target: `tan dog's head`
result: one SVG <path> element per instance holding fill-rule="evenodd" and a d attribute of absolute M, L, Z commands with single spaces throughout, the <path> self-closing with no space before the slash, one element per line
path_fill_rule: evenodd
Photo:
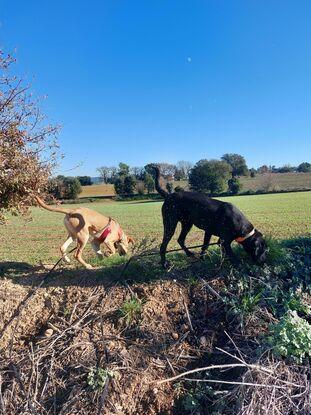
<path fill-rule="evenodd" d="M 127 254 L 129 249 L 129 243 L 134 244 L 134 240 L 123 232 L 123 234 L 120 240 L 115 243 L 115 248 L 117 249 L 120 256 L 123 256 Z"/>

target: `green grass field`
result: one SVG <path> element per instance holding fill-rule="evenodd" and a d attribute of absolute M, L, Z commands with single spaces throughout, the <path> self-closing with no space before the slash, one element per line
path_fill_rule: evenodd
<path fill-rule="evenodd" d="M 40 260 L 44 262 L 54 262 L 59 256 L 59 246 L 65 240 L 66 232 L 63 223 L 63 218 L 61 214 L 48 212 L 35 207 L 32 212 L 33 220 L 29 223 L 20 218 L 11 218 L 9 223 L 1 228 L 0 243 L 0 261 L 10 261 L 25 262 L 31 264 L 37 264 Z M 254 225 L 264 233 L 278 239 L 286 239 L 299 236 L 311 235 L 311 192 L 306 192 L 296 193 L 249 196 L 238 196 L 223 199 L 235 204 L 244 212 Z M 108 202 L 89 203 L 84 205 L 117 219 L 128 234 L 133 236 L 135 240 L 139 241 L 145 237 L 155 238 L 160 242 L 162 235 L 161 202 Z M 196 244 L 201 242 L 203 237 L 203 231 L 193 228 L 187 239 L 188 244 Z M 88 246 L 85 256 L 93 255 Z M 177 231 L 171 245 L 176 244 Z"/>

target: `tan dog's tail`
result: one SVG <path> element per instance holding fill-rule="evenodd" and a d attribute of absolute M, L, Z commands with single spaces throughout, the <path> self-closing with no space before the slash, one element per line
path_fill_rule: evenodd
<path fill-rule="evenodd" d="M 127 236 L 128 243 L 134 244 L 135 243 L 134 239 L 129 236 Z"/>
<path fill-rule="evenodd" d="M 43 208 L 49 211 L 61 213 L 65 214 L 69 214 L 73 212 L 72 211 L 71 209 L 67 209 L 58 207 L 52 207 L 48 205 L 40 198 L 36 195 L 34 196 L 38 204 Z"/>

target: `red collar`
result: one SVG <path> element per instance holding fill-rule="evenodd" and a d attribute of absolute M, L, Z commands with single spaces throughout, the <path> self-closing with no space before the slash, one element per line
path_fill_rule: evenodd
<path fill-rule="evenodd" d="M 113 227 L 117 226 L 118 228 L 118 236 L 119 240 L 121 240 L 123 236 L 124 233 L 121 227 L 117 222 L 110 218 L 108 223 L 101 231 L 96 234 L 95 235 L 95 239 L 99 241 L 100 242 L 104 242 L 113 229 Z"/>

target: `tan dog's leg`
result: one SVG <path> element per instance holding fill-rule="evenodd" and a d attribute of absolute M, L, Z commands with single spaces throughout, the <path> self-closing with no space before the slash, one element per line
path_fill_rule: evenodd
<path fill-rule="evenodd" d="M 68 263 L 70 263 L 70 259 L 66 253 L 67 249 L 72 242 L 73 242 L 73 239 L 69 234 L 68 237 L 66 241 L 64 243 L 60 248 L 61 253 L 62 253 L 63 260 Z"/>
<path fill-rule="evenodd" d="M 108 235 L 104 242 L 107 248 L 108 248 L 108 252 L 105 252 L 105 256 L 110 256 L 115 254 L 116 252 L 115 245 L 114 247 L 114 242 L 111 236 L 111 235 L 112 234 Z"/>
<path fill-rule="evenodd" d="M 80 262 L 85 268 L 90 269 L 94 268 L 92 266 L 92 265 L 87 263 L 83 260 L 82 255 L 83 250 L 87 243 L 89 238 L 89 234 L 88 234 L 80 232 L 77 235 L 77 250 L 75 253 L 75 257 L 79 263 Z"/>
<path fill-rule="evenodd" d="M 104 255 L 101 250 L 100 246 L 100 242 L 99 242 L 95 239 L 94 238 L 91 242 L 91 245 L 94 251 L 97 255 L 99 258 L 103 258 Z"/>

